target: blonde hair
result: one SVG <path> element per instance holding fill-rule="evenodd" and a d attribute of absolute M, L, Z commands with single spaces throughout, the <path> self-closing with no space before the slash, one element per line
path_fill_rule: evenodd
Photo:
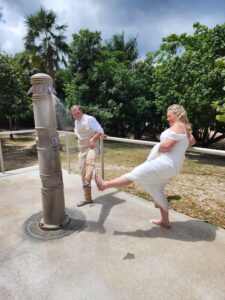
<path fill-rule="evenodd" d="M 178 121 L 179 121 L 185 124 L 190 132 L 192 131 L 192 127 L 190 123 L 189 122 L 186 111 L 185 110 L 183 106 L 176 104 L 172 104 L 174 105 L 169 106 L 167 110 L 167 113 L 169 110 L 172 114 L 176 115 Z"/>

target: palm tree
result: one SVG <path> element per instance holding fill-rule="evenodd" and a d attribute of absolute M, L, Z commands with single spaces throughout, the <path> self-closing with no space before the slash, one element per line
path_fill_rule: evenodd
<path fill-rule="evenodd" d="M 52 10 L 48 11 L 42 8 L 36 14 L 32 15 L 33 14 L 25 16 L 25 24 L 27 28 L 27 34 L 24 39 L 25 41 L 25 48 L 29 56 L 29 61 L 32 65 L 32 68 L 42 72 L 48 73 L 55 80 L 55 73 L 59 68 L 60 63 L 63 63 L 66 67 L 66 56 L 68 53 L 68 46 L 65 40 L 66 38 L 63 34 L 67 27 L 67 25 L 62 25 L 60 26 L 56 24 L 56 14 Z"/>
<path fill-rule="evenodd" d="M 124 32 L 121 33 L 123 34 L 117 34 L 113 35 L 113 37 L 109 42 L 105 43 L 109 50 L 114 51 L 121 51 L 125 53 L 127 57 L 127 58 L 131 63 L 135 61 L 138 57 L 137 42 L 137 38 L 129 38 L 129 39 L 126 43 L 125 41 Z"/>

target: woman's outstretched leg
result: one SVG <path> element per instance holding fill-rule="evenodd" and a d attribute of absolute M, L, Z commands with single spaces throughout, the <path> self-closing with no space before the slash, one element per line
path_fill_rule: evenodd
<path fill-rule="evenodd" d="M 96 171 L 95 175 L 95 179 L 97 186 L 100 191 L 104 191 L 106 189 L 115 187 L 119 187 L 126 186 L 132 183 L 132 180 L 129 179 L 123 176 L 118 177 L 112 180 L 107 181 L 102 179 L 98 173 Z"/>
<path fill-rule="evenodd" d="M 166 228 L 170 228 L 171 226 L 169 220 L 169 216 L 168 212 L 163 209 L 159 206 L 160 211 L 161 215 L 161 219 L 153 219 L 149 221 L 152 223 Z"/>

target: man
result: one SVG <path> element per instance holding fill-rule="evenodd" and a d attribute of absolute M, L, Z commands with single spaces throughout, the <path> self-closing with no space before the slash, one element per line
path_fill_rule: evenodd
<path fill-rule="evenodd" d="M 73 105 L 71 109 L 72 114 L 75 120 L 75 127 L 74 131 L 78 138 L 78 144 L 79 152 L 78 156 L 79 164 L 80 169 L 82 178 L 84 194 L 84 200 L 77 204 L 78 207 L 88 204 L 93 203 L 91 192 L 91 182 L 95 165 L 96 155 L 99 137 L 105 134 L 101 126 L 96 119 L 92 116 L 83 113 L 83 109 L 78 105 Z"/>

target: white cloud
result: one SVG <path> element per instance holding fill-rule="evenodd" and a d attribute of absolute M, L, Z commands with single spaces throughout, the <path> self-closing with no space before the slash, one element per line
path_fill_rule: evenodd
<path fill-rule="evenodd" d="M 1 51 L 3 51 L 11 53 L 15 53 L 15 51 L 19 51 L 22 50 L 23 46 L 22 38 L 25 33 L 25 30 L 22 21 L 21 15 L 17 13 L 16 12 L 12 13 L 12 9 L 11 11 L 8 6 L 4 6 L 3 12 L 3 16 L 4 22 L 0 22 L 0 47 Z"/>
<path fill-rule="evenodd" d="M 88 0 L 84 1 L 79 1 L 67 0 L 66 5 L 62 7 L 62 0 L 55 0 L 53 9 L 56 13 L 58 18 L 58 24 L 66 24 L 69 26 L 67 30 L 67 36 L 70 41 L 72 33 L 78 32 L 80 29 L 89 28 L 90 30 L 94 30 L 98 27 L 98 23 L 99 7 L 95 1 Z M 47 9 L 52 9 L 52 0 L 41 0 L 42 5 Z"/>

